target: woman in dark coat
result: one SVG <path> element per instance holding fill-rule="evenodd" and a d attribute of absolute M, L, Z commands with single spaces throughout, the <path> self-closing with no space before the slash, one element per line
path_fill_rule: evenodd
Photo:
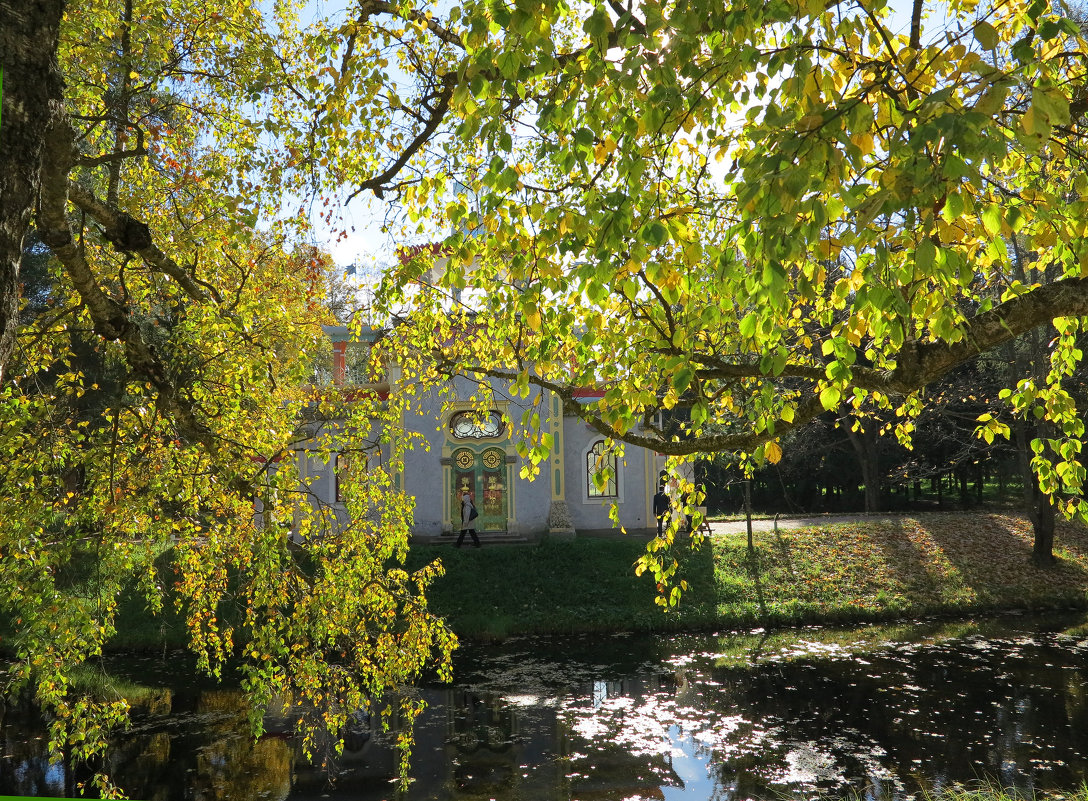
<path fill-rule="evenodd" d="M 461 504 L 461 511 L 462 527 L 458 538 L 455 547 L 461 547 L 463 543 L 466 533 L 471 534 L 474 546 L 478 548 L 481 547 L 475 528 L 474 520 L 478 515 L 477 511 L 473 503 L 470 493 L 466 492 L 462 495 Z"/>

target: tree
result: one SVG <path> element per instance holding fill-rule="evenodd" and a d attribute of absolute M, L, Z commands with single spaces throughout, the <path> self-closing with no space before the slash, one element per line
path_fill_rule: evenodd
<path fill-rule="evenodd" d="M 445 676 L 456 639 L 428 610 L 423 592 L 441 567 L 403 571 L 412 503 L 392 483 L 407 441 L 394 435 L 402 401 L 359 394 L 349 402 L 309 387 L 312 363 L 324 342 L 320 324 L 331 322 L 323 255 L 313 249 L 307 214 L 281 211 L 300 200 L 306 166 L 270 143 L 276 126 L 258 122 L 311 72 L 314 41 L 291 17 L 246 3 L 219 5 L 127 1 L 120 3 L 71 2 L 62 21 L 60 3 L 0 4 L 4 102 L 0 134 L 1 363 L 5 366 L 0 394 L 0 519 L 0 609 L 15 687 L 27 690 L 49 716 L 52 745 L 78 759 L 94 759 L 109 728 L 125 719 L 126 704 L 82 697 L 70 680 L 77 664 L 97 657 L 115 633 L 119 603 L 136 596 L 155 613 L 175 598 L 202 668 L 217 675 L 228 658 L 240 663 L 257 733 L 264 706 L 276 695 L 314 713 L 300 722 L 310 744 L 319 727 L 338 734 L 354 710 L 380 712 L 429 665 Z M 314 501 L 296 454 L 304 448 L 306 462 L 329 462 L 336 453 L 361 454 L 342 477 L 352 520 L 337 520 L 333 510 Z M 363 455 L 381 445 L 391 474 L 365 471 Z M 402 707 L 410 718 L 419 707 L 408 697 Z M 102 791 L 116 790 L 100 775 Z"/>
<path fill-rule="evenodd" d="M 954 2 L 936 13 L 917 0 L 901 34 L 884 3 L 775 3 L 733 8 L 697 0 L 639 3 L 466 5 L 440 24 L 436 15 L 416 16 L 416 31 L 431 30 L 446 94 L 427 107 L 456 137 L 444 165 L 453 173 L 402 178 L 396 186 L 418 220 L 452 226 L 441 253 L 454 267 L 431 293 L 416 291 L 432 260 L 426 251 L 388 281 L 386 301 L 436 337 L 449 369 L 468 363 L 522 387 L 532 382 L 559 394 L 568 409 L 608 436 L 678 457 L 727 450 L 775 460 L 782 435 L 841 403 L 897 410 L 905 422 L 920 408 L 917 391 L 970 359 L 1039 326 L 1052 325 L 1053 347 L 1046 379 L 1009 394 L 1017 413 L 1041 412 L 1055 427 L 1045 454 L 1034 463 L 1049 496 L 1061 491 L 1063 512 L 1083 514 L 1080 417 L 1062 385 L 1082 355 L 1075 342 L 1088 306 L 1083 116 L 1088 104 L 1084 42 L 1077 23 L 1041 0 L 978 4 Z M 1016 279 L 1008 251 L 1014 234 L 1052 278 L 1032 284 Z M 677 437 L 654 428 L 657 413 L 680 404 L 690 405 L 690 426 Z M 456 289 L 482 337 L 453 337 L 449 309 Z M 607 388 L 599 403 L 582 406 L 574 393 L 586 384 Z M 404 331 L 406 347 L 435 346 Z M 537 442 L 534 457 L 544 459 L 548 445 Z"/>
<path fill-rule="evenodd" d="M 211 665 L 234 645 L 216 606 L 238 571 L 252 693 L 259 702 L 276 686 L 315 698 L 333 688 L 341 709 L 413 674 L 432 645 L 445 654 L 452 642 L 414 590 L 430 580 L 385 569 L 405 544 L 405 501 L 383 480 L 361 480 L 356 523 L 341 531 L 303 500 L 287 458 L 292 443 L 315 434 L 292 410 L 317 323 L 293 258 L 307 224 L 293 206 L 367 192 L 398 202 L 421 239 L 449 230 L 440 254 L 454 267 L 429 286 L 430 248 L 391 274 L 382 299 L 390 314 L 406 315 L 386 341 L 388 355 L 427 378 L 463 369 L 549 389 L 603 434 L 680 458 L 727 449 L 774 462 L 782 436 L 828 409 L 874 404 L 908 421 L 920 406 L 916 391 L 970 358 L 1047 323 L 1055 330 L 1046 378 L 1009 388 L 1008 399 L 1019 414 L 1042 414 L 1054 428 L 1033 462 L 1044 493 L 1062 495 L 1062 512 L 1082 513 L 1081 419 L 1064 383 L 1082 357 L 1075 341 L 1088 305 L 1082 129 L 1086 107 L 1084 41 L 1076 24 L 1041 0 L 943 4 L 934 16 L 917 0 L 903 34 L 878 2 L 725 4 L 703 0 L 567 3 L 468 1 L 448 9 L 359 0 L 340 16 L 301 25 L 289 4 L 230 3 L 210 8 L 182 0 L 74 1 L 61 22 L 59 4 L 0 5 L 5 62 L 0 207 L 3 330 L 10 330 L 15 283 L 30 212 L 56 269 L 58 306 L 27 325 L 16 371 L 7 371 L 1 440 L 15 458 L 6 475 L 4 551 L 0 579 L 22 617 L 23 676 L 58 713 L 58 739 L 82 708 L 67 694 L 66 670 L 101 646 L 125 578 L 144 574 L 149 600 L 160 598 L 151 559 L 180 525 L 179 579 L 196 645 Z M 74 367 L 77 332 L 116 370 L 120 389 L 97 416 L 74 402 L 97 385 Z M 283 526 L 254 527 L 249 505 L 255 495 L 266 504 L 265 521 L 309 518 L 314 562 L 304 569 L 287 552 Z M 351 416 L 341 433 L 368 449 L 385 408 L 375 401 L 341 411 L 323 398 L 316 413 Z M 60 567 L 75 552 L 91 554 L 110 578 L 89 602 Z M 1028 285 L 1011 274 L 1009 244 L 1015 236 L 1049 279 Z M 684 428 L 674 435 L 654 422 L 683 405 Z M 587 384 L 607 389 L 601 401 L 584 407 L 574 393 Z M 351 620 L 373 622 L 374 639 L 351 643 Z M 77 487 L 61 486 L 56 463 L 79 466 Z M 538 431 L 526 454 L 541 461 L 552 444 Z M 345 605 L 320 621 L 306 613 L 334 600 Z M 46 83 L 12 81 L 32 66 Z"/>
<path fill-rule="evenodd" d="M 0 255 L 0 385 L 5 379 L 5 365 L 12 352 L 17 322 L 19 270 L 23 248 L 39 186 L 43 135 L 52 116 L 58 112 L 60 81 L 56 61 L 56 49 L 64 0 L 41 0 L 17 5 L 7 0 L 0 3 L 0 166 Z"/>

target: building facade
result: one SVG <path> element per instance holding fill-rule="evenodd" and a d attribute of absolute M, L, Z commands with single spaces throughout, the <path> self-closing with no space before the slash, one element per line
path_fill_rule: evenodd
<path fill-rule="evenodd" d="M 480 515 L 475 524 L 479 533 L 537 539 L 545 536 L 564 537 L 622 527 L 630 532 L 657 531 L 651 503 L 664 465 L 664 456 L 628 445 L 621 456 L 608 450 L 606 439 L 576 416 L 564 414 L 559 397 L 534 387 L 526 399 L 510 396 L 505 386 L 492 385 L 493 402 L 485 417 L 477 413 L 474 398 L 479 388 L 477 382 L 455 377 L 442 398 L 435 392 L 423 397 L 401 424 L 422 438 L 405 456 L 403 473 L 396 477 L 400 488 L 415 498 L 413 532 L 416 537 L 436 539 L 456 533 L 461 528 L 460 498 L 467 490 L 473 497 Z M 540 413 L 542 429 L 551 435 L 551 455 L 535 477 L 522 476 L 526 462 L 518 453 L 518 438 L 511 421 L 519 421 L 527 408 Z M 317 459 L 303 446 L 299 451 L 300 466 L 316 498 L 343 513 L 337 486 L 337 457 Z M 325 327 L 332 342 L 331 382 L 347 391 L 352 386 L 352 353 L 355 346 L 346 327 Z M 589 403 L 599 395 L 586 390 L 584 400 Z M 373 332 L 363 331 L 364 343 Z M 389 384 L 396 386 L 395 370 Z"/>

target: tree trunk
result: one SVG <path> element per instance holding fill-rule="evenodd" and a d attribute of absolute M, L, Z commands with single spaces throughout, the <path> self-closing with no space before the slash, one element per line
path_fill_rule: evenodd
<path fill-rule="evenodd" d="M 1031 441 L 1033 437 L 1046 440 L 1051 433 L 1045 420 L 1039 420 L 1033 426 L 1023 419 L 1018 419 L 1014 427 L 1017 444 L 1018 465 L 1023 485 L 1024 505 L 1032 522 L 1034 535 L 1032 557 L 1034 563 L 1041 566 L 1053 564 L 1055 560 L 1053 554 L 1055 515 L 1055 506 L 1052 498 L 1044 494 L 1039 486 L 1038 479 L 1031 465 L 1032 458 Z M 1015 371 L 1014 381 L 1029 376 L 1039 379 L 1044 375 L 1048 361 L 1045 348 L 1038 328 L 1028 333 L 1023 342 L 1026 347 L 1017 348 L 1012 344 L 1014 351 L 1012 363 Z M 1013 238 L 1013 265 L 1015 277 L 1023 281 L 1027 280 L 1023 256 L 1019 243 Z"/>
<path fill-rule="evenodd" d="M 61 84 L 56 55 L 63 0 L 0 0 L 0 52 L 2 104 L 0 108 L 0 386 L 7 378 L 6 367 L 14 347 L 19 301 L 19 274 L 24 244 L 39 191 L 43 138 L 51 116 L 60 112 Z"/>
<path fill-rule="evenodd" d="M 1032 517 L 1034 536 L 1032 558 L 1033 562 L 1040 566 L 1047 566 L 1055 564 L 1056 560 L 1053 553 L 1054 537 L 1056 514 L 1055 506 L 1051 497 L 1039 491 L 1036 500 Z"/>
<path fill-rule="evenodd" d="M 855 418 L 860 430 L 855 431 L 849 417 L 843 424 L 848 438 L 856 453 L 861 471 L 864 488 L 864 509 L 867 514 L 882 511 L 882 493 L 877 446 L 878 425 L 876 420 Z"/>

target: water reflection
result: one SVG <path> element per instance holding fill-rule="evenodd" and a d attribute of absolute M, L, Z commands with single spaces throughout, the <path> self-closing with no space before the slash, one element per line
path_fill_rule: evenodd
<path fill-rule="evenodd" d="M 660 638 L 624 637 L 520 640 L 461 652 L 458 686 L 424 689 L 428 708 L 418 722 L 412 783 L 404 799 L 765 799 L 861 796 L 870 799 L 902 799 L 954 783 L 986 778 L 1026 791 L 1075 789 L 1088 773 L 1088 635 L 1038 631 L 1038 620 L 1000 623 L 903 626 L 899 628 Z M 281 717 L 267 719 L 268 734 L 255 742 L 246 734 L 244 712 L 234 691 L 192 686 L 155 693 L 129 732 L 118 738 L 109 756 L 109 771 L 133 797 L 152 801 L 173 799 L 350 798 L 365 801 L 397 797 L 390 735 L 363 715 L 353 723 L 334 778 L 304 760 Z M 30 716 L 8 707 L 0 721 L 0 794 L 69 795 L 83 775 L 47 761 L 43 732 Z M 132 661 L 112 669 L 138 672 Z"/>

